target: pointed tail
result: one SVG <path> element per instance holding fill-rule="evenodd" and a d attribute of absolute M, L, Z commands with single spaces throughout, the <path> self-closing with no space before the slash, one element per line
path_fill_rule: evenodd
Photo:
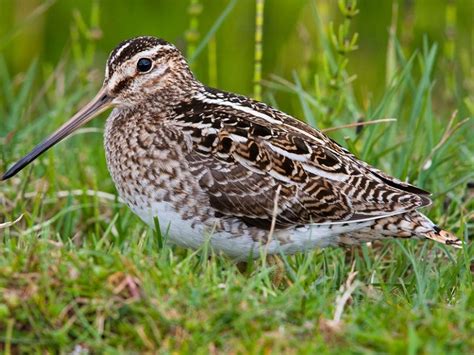
<path fill-rule="evenodd" d="M 426 238 L 451 246 L 458 248 L 462 248 L 462 241 L 458 238 L 452 233 L 448 231 L 443 230 L 436 226 L 434 226 L 432 231 L 426 232 L 424 235 Z"/>
<path fill-rule="evenodd" d="M 462 241 L 452 233 L 441 229 L 423 214 L 416 211 L 414 211 L 375 220 L 372 225 L 355 230 L 339 234 L 337 241 L 338 245 L 352 245 L 375 240 L 382 240 L 388 238 L 424 238 L 457 248 L 462 248 Z"/>

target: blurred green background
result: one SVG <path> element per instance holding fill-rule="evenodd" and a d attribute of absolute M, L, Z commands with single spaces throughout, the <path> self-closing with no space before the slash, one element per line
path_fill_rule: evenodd
<path fill-rule="evenodd" d="M 24 72 L 35 58 L 55 66 L 64 55 L 71 53 L 71 38 L 93 39 L 96 46 L 92 66 L 102 70 L 108 54 L 120 41 L 133 36 L 146 34 L 162 37 L 174 43 L 187 54 L 201 41 L 227 7 L 230 11 L 209 43 L 198 56 L 192 67 L 201 81 L 223 89 L 251 95 L 253 91 L 253 81 L 255 22 L 255 0 L 228 1 L 219 0 L 103 1 L 86 0 L 78 1 L 0 0 L 0 53 L 12 73 Z M 353 85 L 358 104 L 363 111 L 371 100 L 380 99 L 387 82 L 387 48 L 391 23 L 406 56 L 422 47 L 423 37 L 431 44 L 436 42 L 442 55 L 436 64 L 437 69 L 436 88 L 441 94 L 434 104 L 449 108 L 462 107 L 470 114 L 466 104 L 471 105 L 473 92 L 474 0 L 455 0 L 383 1 L 361 0 L 357 4 L 361 12 L 351 20 L 351 33 L 359 33 L 359 49 L 349 54 L 348 73 L 358 75 Z M 312 85 L 312 77 L 322 63 L 324 48 L 319 40 L 318 26 L 326 30 L 331 20 L 337 24 L 343 20 L 337 1 L 283 0 L 266 0 L 264 10 L 262 79 L 270 79 L 272 74 L 292 80 L 293 71 L 297 72 L 304 85 Z M 278 98 L 279 106 L 298 115 L 298 108 L 286 96 Z M 216 61 L 215 66 L 210 66 L 209 61 Z"/>

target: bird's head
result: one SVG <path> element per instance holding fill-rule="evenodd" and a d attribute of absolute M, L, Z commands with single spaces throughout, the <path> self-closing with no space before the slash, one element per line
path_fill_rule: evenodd
<path fill-rule="evenodd" d="M 195 81 L 183 56 L 175 46 L 161 39 L 147 36 L 141 36 L 122 42 L 113 50 L 108 58 L 103 85 L 95 97 L 57 130 L 16 163 L 0 179 L 5 180 L 13 176 L 44 152 L 101 113 L 111 107 L 126 108 L 143 105 L 158 107 L 159 105 L 170 104 L 174 101 L 178 102 L 186 93 L 199 84 Z"/>
<path fill-rule="evenodd" d="M 180 95 L 194 83 L 192 74 L 184 57 L 175 46 L 161 39 L 145 36 L 131 39 L 123 42 L 116 47 L 109 56 L 107 63 L 103 88 L 110 98 L 112 105 L 121 106 L 133 106 L 144 101 L 158 103 L 164 99 L 169 103 L 171 95 Z"/>

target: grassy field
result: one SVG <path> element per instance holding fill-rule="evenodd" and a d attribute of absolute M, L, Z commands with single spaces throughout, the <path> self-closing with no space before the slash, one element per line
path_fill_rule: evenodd
<path fill-rule="evenodd" d="M 265 2 L 261 18 L 254 2 L 230 1 L 218 4 L 201 1 L 159 3 L 170 12 L 156 13 L 165 24 L 162 36 L 177 43 L 191 60 L 198 77 L 206 83 L 258 97 L 320 128 L 364 160 L 400 178 L 433 192 L 433 204 L 423 212 L 466 242 L 460 251 L 430 242 L 394 241 L 350 249 L 326 249 L 283 258 L 288 274 L 278 287 L 272 282 L 272 267 L 259 260 L 242 272 L 229 260 L 215 256 L 207 246 L 195 252 L 160 244 L 163 237 L 148 228 L 119 201 L 107 171 L 102 144 L 104 114 L 9 181 L 0 183 L 0 351 L 7 353 L 88 351 L 94 353 L 135 352 L 252 353 L 287 352 L 392 353 L 474 353 L 474 249 L 469 240 L 473 238 L 474 126 L 474 87 L 472 3 L 468 1 L 446 4 L 418 1 L 411 7 L 386 1 L 379 13 L 368 0 L 348 9 L 329 1 Z M 100 86 L 107 50 L 121 39 L 140 33 L 158 34 L 151 15 L 136 23 L 139 29 L 131 31 L 127 25 L 114 32 L 110 13 L 128 10 L 107 2 L 89 2 L 74 11 L 64 3 L 25 1 L 32 6 L 22 20 L 14 19 L 15 1 L 4 1 L 3 26 L 11 22 L 11 29 L 0 31 L 0 167 L 3 171 L 74 113 Z M 64 23 L 67 12 L 69 33 L 51 34 L 51 22 Z M 140 2 L 142 9 L 129 8 L 131 18 L 152 9 L 150 3 Z M 263 18 L 263 47 L 255 42 Z M 66 42 L 56 48 L 43 38 Z M 364 126 L 340 128 L 358 122 Z"/>

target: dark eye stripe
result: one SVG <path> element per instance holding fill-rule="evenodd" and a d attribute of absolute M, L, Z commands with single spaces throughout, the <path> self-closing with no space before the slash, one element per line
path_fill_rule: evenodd
<path fill-rule="evenodd" d="M 133 79 L 134 78 L 128 77 L 118 83 L 112 90 L 113 93 L 116 94 L 125 89 L 129 87 Z"/>

